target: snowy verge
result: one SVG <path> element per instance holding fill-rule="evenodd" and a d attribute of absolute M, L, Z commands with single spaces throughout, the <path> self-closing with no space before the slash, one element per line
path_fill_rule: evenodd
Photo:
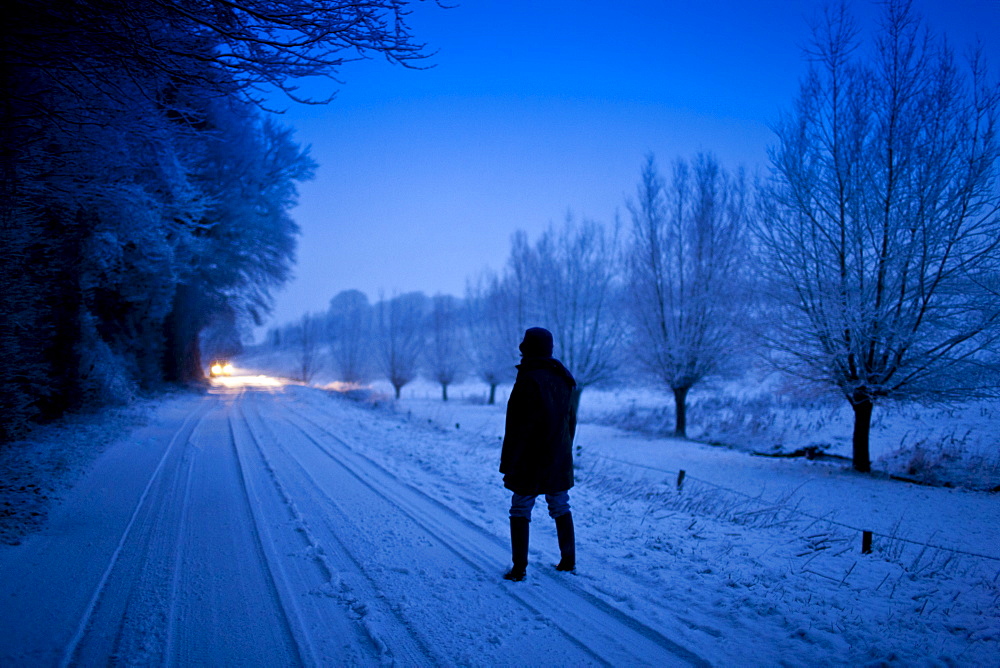
<path fill-rule="evenodd" d="M 871 454 L 873 471 L 923 484 L 981 490 L 1000 491 L 1000 408 L 994 400 L 971 400 L 965 403 L 934 405 L 887 403 L 876 407 L 871 428 Z M 837 397 L 791 398 L 775 393 L 767 382 L 755 383 L 752 377 L 742 381 L 711 386 L 691 394 L 687 431 L 693 441 L 724 446 L 747 453 L 780 456 L 826 457 L 850 461 L 853 414 L 846 401 Z M 649 436 L 668 437 L 674 425 L 673 401 L 666 392 L 637 388 L 622 388 L 611 390 L 586 390 L 580 407 L 585 421 L 624 429 Z"/>
<path fill-rule="evenodd" d="M 96 458 L 114 441 L 125 436 L 132 430 L 147 423 L 151 415 L 173 395 L 168 394 L 155 398 L 136 399 L 132 404 L 88 413 L 72 414 L 54 423 L 38 427 L 23 439 L 0 445 L 0 544 L 18 545 L 23 537 L 41 527 L 53 505 L 59 502 L 63 494 L 85 473 Z"/>

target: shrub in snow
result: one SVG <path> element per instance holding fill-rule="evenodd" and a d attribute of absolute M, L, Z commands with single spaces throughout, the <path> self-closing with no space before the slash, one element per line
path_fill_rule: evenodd
<path fill-rule="evenodd" d="M 1000 489 L 1000 452 L 994 448 L 992 452 L 976 451 L 969 445 L 971 431 L 960 436 L 953 433 L 942 436 L 938 435 L 928 436 L 907 444 L 905 438 L 901 447 L 887 454 L 877 462 L 877 467 L 891 475 L 910 479 L 923 483 L 937 486 L 960 487 L 971 489 L 994 490 Z"/>
<path fill-rule="evenodd" d="M 94 325 L 94 319 L 88 314 L 84 314 L 82 338 L 78 345 L 80 362 L 79 377 L 83 405 L 128 405 L 136 399 L 136 384 L 130 365 L 127 360 L 113 352 L 110 347 L 99 335 Z"/>
<path fill-rule="evenodd" d="M 369 386 L 353 383 L 346 383 L 337 381 L 326 385 L 323 389 L 330 391 L 341 397 L 348 399 L 357 403 L 373 407 L 377 407 L 390 402 L 392 397 Z"/>

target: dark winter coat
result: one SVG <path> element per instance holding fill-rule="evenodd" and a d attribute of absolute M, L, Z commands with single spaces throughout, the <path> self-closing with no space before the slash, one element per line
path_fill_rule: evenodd
<path fill-rule="evenodd" d="M 570 372 L 557 360 L 550 357 L 524 357 L 521 364 L 517 366 L 518 372 L 507 406 L 505 435 L 502 448 L 500 470 L 504 475 L 504 486 L 519 495 L 552 494 L 568 490 L 574 485 L 572 444 L 576 425 L 576 411 L 573 402 L 573 394 L 576 384 Z"/>

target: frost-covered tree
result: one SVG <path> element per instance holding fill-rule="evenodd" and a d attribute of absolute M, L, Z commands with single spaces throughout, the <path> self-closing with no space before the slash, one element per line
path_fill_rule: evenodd
<path fill-rule="evenodd" d="M 183 261 L 177 272 L 177 283 L 167 334 L 178 342 L 169 348 L 167 379 L 188 380 L 199 377 L 201 365 L 195 340 L 214 312 L 231 310 L 259 324 L 271 308 L 271 292 L 290 276 L 298 227 L 288 213 L 297 201 L 297 183 L 312 177 L 314 162 L 292 139 L 291 131 L 266 119 L 260 120 L 244 102 L 214 100 L 205 114 L 204 127 L 198 134 L 198 169 L 194 176 L 208 203 L 195 223 L 195 230 L 186 243 L 178 246 L 176 255 Z"/>
<path fill-rule="evenodd" d="M 424 56 L 406 24 L 407 2 L 394 0 L 293 2 L 208 0 L 196 3 L 72 0 L 52 3 L 14 0 L 5 3 L 0 33 L 0 253 L 0 441 L 16 435 L 33 418 L 53 417 L 85 400 L 127 398 L 136 382 L 152 387 L 164 378 L 187 379 L 198 376 L 198 332 L 217 313 L 263 314 L 269 306 L 269 291 L 287 275 L 295 232 L 287 214 L 296 181 L 307 176 L 302 153 L 285 131 L 260 120 L 247 101 L 259 104 L 274 87 L 294 96 L 295 81 L 305 76 L 334 78 L 343 61 L 377 54 L 410 66 Z"/>
<path fill-rule="evenodd" d="M 690 389 L 703 380 L 724 371 L 736 351 L 737 329 L 743 309 L 746 209 L 746 187 L 741 173 L 728 174 L 711 155 L 700 154 L 692 161 L 676 160 L 669 184 L 660 175 L 652 154 L 643 166 L 635 200 L 628 204 L 632 220 L 632 238 L 628 258 L 628 301 L 632 316 L 634 355 L 641 368 L 673 390 L 676 418 L 674 434 L 686 437 L 686 400 Z"/>
<path fill-rule="evenodd" d="M 381 300 L 375 305 L 376 321 L 376 344 L 381 371 L 393 386 L 396 399 L 400 398 L 402 388 L 417 377 L 420 363 L 425 347 L 424 330 L 425 319 L 428 309 L 427 298 L 422 292 L 412 292 Z"/>
<path fill-rule="evenodd" d="M 473 369 L 479 378 L 489 386 L 488 405 L 494 405 L 496 398 L 496 390 L 499 384 L 513 380 L 518 357 L 517 347 L 525 328 L 518 314 L 519 298 L 513 295 L 497 274 L 487 271 L 467 283 L 465 305 L 465 321 L 468 332 L 470 357 Z"/>
<path fill-rule="evenodd" d="M 467 356 L 466 352 L 467 342 L 464 335 L 465 331 L 461 323 L 462 305 L 458 299 L 450 295 L 437 294 L 432 298 L 430 312 L 427 317 L 427 340 L 425 350 L 425 367 L 430 378 L 441 385 L 443 402 L 448 400 L 448 386 L 459 380 L 466 366 Z"/>
<path fill-rule="evenodd" d="M 589 385 L 611 380 L 620 362 L 620 348 L 628 332 L 620 317 L 620 256 L 616 227 L 610 231 L 596 221 L 586 220 L 577 224 L 570 215 L 559 229 L 551 225 L 532 246 L 524 230 L 512 235 L 510 254 L 502 274 L 485 273 L 467 287 L 467 307 L 474 364 L 480 377 L 490 385 L 490 404 L 494 400 L 496 385 L 512 377 L 518 357 L 517 347 L 525 330 L 532 326 L 544 326 L 552 332 L 557 355 L 579 382 L 573 399 L 578 403 L 582 390 Z"/>
<path fill-rule="evenodd" d="M 5 195 L 0 200 L 0 264 L 5 296 L 0 299 L 0 343 L 4 357 L 0 370 L 0 397 L 15 409 L 3 412 L 0 439 L 14 433 L 30 416 L 51 417 L 80 404 L 82 398 L 118 401 L 132 394 L 111 391 L 137 382 L 153 384 L 161 378 L 160 365 L 165 346 L 162 329 L 170 307 L 178 267 L 176 245 L 192 235 L 194 222 L 204 209 L 204 197 L 192 182 L 176 125 L 141 86 L 144 82 L 118 75 L 116 84 L 134 97 L 126 101 L 103 97 L 101 89 L 79 73 L 66 73 L 71 92 L 33 71 L 30 64 L 15 62 L 0 70 L 8 79 L 9 104 L 0 107 L 0 178 Z M 91 385 L 100 378 L 110 381 L 105 389 Z M 27 89 L 34 93 L 30 101 L 19 97 Z M 43 55 L 48 45 L 42 41 L 36 46 Z M 92 355 L 95 346 L 105 353 Z"/>
<path fill-rule="evenodd" d="M 308 384 L 323 365 L 321 348 L 324 340 L 325 320 L 321 315 L 304 314 L 297 324 L 297 368 L 298 380 Z"/>
<path fill-rule="evenodd" d="M 558 357 L 574 375 L 578 383 L 573 400 L 578 403 L 582 392 L 587 386 L 612 380 L 620 365 L 620 350 L 629 329 L 623 321 L 620 299 L 622 274 L 617 224 L 609 230 L 594 220 L 575 221 L 570 214 L 559 229 L 551 226 L 540 236 L 522 263 L 527 267 L 527 295 L 533 322 L 552 331 Z"/>
<path fill-rule="evenodd" d="M 576 402 L 586 386 L 611 380 L 620 362 L 620 348 L 627 332 L 620 319 L 620 256 L 617 227 L 609 232 L 599 222 L 588 220 L 578 223 L 569 214 L 561 227 L 550 226 L 532 246 L 525 231 L 518 231 L 511 238 L 511 249 L 502 275 L 486 272 L 466 287 L 466 300 L 473 364 L 479 377 L 490 385 L 490 403 L 494 402 L 497 384 L 511 379 L 518 357 L 517 347 L 527 327 L 545 327 L 552 332 L 557 355 L 577 379 Z"/>
<path fill-rule="evenodd" d="M 778 145 L 771 150 L 772 173 L 762 188 L 755 233 L 762 250 L 771 321 L 767 340 L 781 366 L 803 378 L 840 392 L 854 410 L 853 465 L 859 471 L 870 471 L 869 434 L 873 406 L 888 399 L 954 399 L 996 392 L 997 382 L 989 363 L 1000 333 L 1000 300 L 973 276 L 996 275 L 1000 244 L 997 123 L 998 88 L 987 80 L 981 60 L 974 54 L 965 68 L 959 65 L 945 42 L 925 32 L 905 1 L 888 1 L 872 50 L 863 49 L 857 25 L 843 6 L 830 11 L 816 30 L 809 54 L 814 64 L 793 105 L 776 126 Z"/>
<path fill-rule="evenodd" d="M 244 351 L 243 340 L 244 336 L 243 327 L 234 312 L 230 312 L 216 314 L 202 332 L 200 339 L 200 348 L 203 357 L 210 361 L 219 359 L 230 360 Z"/>
<path fill-rule="evenodd" d="M 372 308 L 365 294 L 357 290 L 347 290 L 339 293 L 331 299 L 327 315 L 327 326 L 333 365 L 341 381 L 348 383 L 359 384 L 369 381 L 372 372 L 373 320 Z"/>

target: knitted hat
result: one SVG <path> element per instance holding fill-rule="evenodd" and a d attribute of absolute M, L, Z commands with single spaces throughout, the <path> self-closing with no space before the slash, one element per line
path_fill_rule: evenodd
<path fill-rule="evenodd" d="M 551 357 L 553 350 L 553 338 L 551 333 L 546 329 L 538 327 L 534 327 L 526 330 L 523 341 L 518 347 L 524 357 Z"/>

